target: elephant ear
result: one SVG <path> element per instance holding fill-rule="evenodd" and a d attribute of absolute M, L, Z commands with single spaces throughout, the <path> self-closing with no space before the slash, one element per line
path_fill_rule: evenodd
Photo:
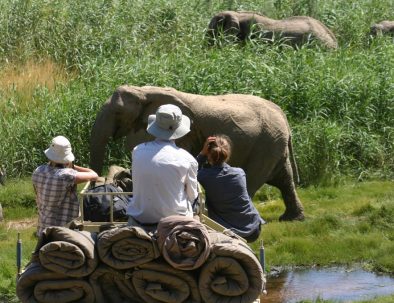
<path fill-rule="evenodd" d="M 228 34 L 236 35 L 239 33 L 240 27 L 238 19 L 235 15 L 234 12 L 222 12 L 212 18 L 208 26 L 208 33 L 212 36 L 216 35 L 221 32 Z"/>
<path fill-rule="evenodd" d="M 237 35 L 239 34 L 240 30 L 240 26 L 238 18 L 235 14 L 234 12 L 228 12 L 224 15 L 224 19 L 223 28 L 224 33 L 236 36 Z"/>
<path fill-rule="evenodd" d="M 218 27 L 222 25 L 224 20 L 224 17 L 221 15 L 216 15 L 211 19 L 209 24 L 208 27 L 208 32 L 211 33 L 216 33 L 218 31 Z"/>
<path fill-rule="evenodd" d="M 195 154 L 198 152 L 204 139 L 198 126 L 198 123 L 192 123 L 195 119 L 195 115 L 192 110 L 193 100 L 189 94 L 178 91 L 172 88 L 150 87 L 142 87 L 145 91 L 145 96 L 143 110 L 141 116 L 141 122 L 146 129 L 149 115 L 155 114 L 158 107 L 164 104 L 173 104 L 179 107 L 184 115 L 188 116 L 191 120 L 191 130 L 189 134 L 177 140 L 177 145 Z"/>
<path fill-rule="evenodd" d="M 375 24 L 370 27 L 370 31 L 371 35 L 377 36 L 382 35 L 383 31 L 383 26 L 380 24 Z"/>
<path fill-rule="evenodd" d="M 172 88 L 168 88 L 154 87 L 148 86 L 144 87 L 146 99 L 145 97 L 143 107 L 140 117 L 141 121 L 146 127 L 149 115 L 155 114 L 158 107 L 164 104 L 173 104 L 179 107 L 184 115 L 188 116 L 192 121 L 194 116 L 190 108 L 190 104 L 185 97 L 186 94 L 178 91 Z"/>

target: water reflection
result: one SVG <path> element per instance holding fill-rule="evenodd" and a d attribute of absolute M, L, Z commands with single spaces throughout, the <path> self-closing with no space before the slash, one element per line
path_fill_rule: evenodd
<path fill-rule="evenodd" d="M 292 303 L 304 300 L 315 300 L 318 298 L 325 300 L 331 300 L 339 302 L 348 302 L 365 300 L 380 296 L 389 295 L 394 293 L 394 278 L 389 276 L 379 275 L 359 269 L 350 270 L 343 268 L 323 268 L 321 269 L 305 269 L 282 273 L 274 277 L 268 277 L 267 282 L 267 295 L 261 297 L 261 303 Z"/>

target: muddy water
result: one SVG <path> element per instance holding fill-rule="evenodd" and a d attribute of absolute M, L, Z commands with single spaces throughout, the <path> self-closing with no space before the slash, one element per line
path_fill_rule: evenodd
<path fill-rule="evenodd" d="M 261 303 L 292 303 L 304 300 L 316 300 L 317 298 L 339 302 L 353 302 L 370 299 L 379 296 L 394 294 L 394 277 L 379 275 L 359 269 L 331 268 L 325 268 L 321 269 L 300 269 L 289 272 L 280 273 L 276 276 L 271 276 L 267 278 L 267 295 L 261 295 Z"/>

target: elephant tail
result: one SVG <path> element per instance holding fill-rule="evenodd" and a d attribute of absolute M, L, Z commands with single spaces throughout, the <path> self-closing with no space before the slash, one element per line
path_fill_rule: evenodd
<path fill-rule="evenodd" d="M 293 150 L 292 137 L 290 134 L 288 144 L 289 152 L 289 156 L 292 168 L 293 174 L 293 178 L 296 184 L 298 184 L 300 183 L 300 179 L 299 175 L 298 168 L 295 158 L 294 152 Z"/>

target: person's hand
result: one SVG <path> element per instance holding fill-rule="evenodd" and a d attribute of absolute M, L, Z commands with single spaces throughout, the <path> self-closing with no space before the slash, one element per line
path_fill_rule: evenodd
<path fill-rule="evenodd" d="M 210 142 L 211 143 L 216 141 L 216 137 L 212 136 L 211 136 L 207 138 L 204 144 L 203 148 L 200 153 L 201 155 L 206 156 L 207 156 L 209 151 L 210 146 Z"/>

